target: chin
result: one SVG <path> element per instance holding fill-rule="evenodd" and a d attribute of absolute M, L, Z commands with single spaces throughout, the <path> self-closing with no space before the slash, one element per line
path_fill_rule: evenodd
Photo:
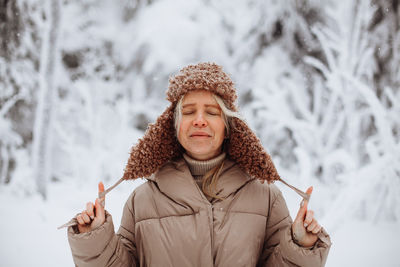
<path fill-rule="evenodd" d="M 206 156 L 212 154 L 212 151 L 198 150 L 189 150 L 190 153 L 194 155 L 201 156 Z"/>
<path fill-rule="evenodd" d="M 189 150 L 188 152 L 193 156 L 191 157 L 200 158 L 202 159 L 200 160 L 207 160 L 215 157 L 220 154 L 216 151 L 212 150 Z"/>

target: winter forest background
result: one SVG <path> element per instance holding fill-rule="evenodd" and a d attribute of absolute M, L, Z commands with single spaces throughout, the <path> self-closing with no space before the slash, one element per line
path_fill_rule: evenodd
<path fill-rule="evenodd" d="M 0 266 L 73 266 L 65 230 L 55 229 L 84 208 L 87 201 L 94 201 L 97 193 L 97 182 L 104 181 L 106 188 L 119 179 L 123 172 L 130 148 L 166 107 L 165 93 L 169 77 L 185 65 L 202 61 L 213 61 L 223 66 L 235 81 L 238 90 L 240 110 L 271 155 L 282 177 L 304 190 L 310 185 L 315 186 L 311 205 L 321 223 L 331 235 L 333 245 L 326 266 L 399 266 L 400 230 L 400 1 L 396 0 L 297 0 L 224 0 L 220 1 L 200 0 L 0 0 L 0 214 Z M 113 214 L 115 227 L 118 228 L 124 202 L 134 188 L 143 181 L 123 182 L 107 199 L 107 209 Z M 301 198 L 279 184 L 293 217 L 296 213 Z"/>

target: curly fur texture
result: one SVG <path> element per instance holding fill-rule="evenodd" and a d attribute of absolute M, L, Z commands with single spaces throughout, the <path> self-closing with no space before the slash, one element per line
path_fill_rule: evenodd
<path fill-rule="evenodd" d="M 169 88 L 167 92 L 167 99 L 172 103 L 177 103 L 181 96 L 192 90 L 207 90 L 221 97 L 226 103 L 228 108 L 233 111 L 237 111 L 234 103 L 237 98 L 235 87 L 231 79 L 222 69 L 222 67 L 214 63 L 198 63 L 200 64 L 187 66 L 180 70 L 180 72 L 169 80 Z"/>
<path fill-rule="evenodd" d="M 235 88 L 233 83 L 229 76 L 222 69 L 222 67 L 214 63 L 199 63 L 199 64 L 186 66 L 176 75 L 170 78 L 167 94 L 167 98 L 172 104 L 162 113 L 154 124 L 150 124 L 143 138 L 139 140 L 138 144 L 132 147 L 129 159 L 124 172 L 124 179 L 133 179 L 141 177 L 147 177 L 156 172 L 162 165 L 171 160 L 182 157 L 183 150 L 176 138 L 174 124 L 174 110 L 177 103 L 180 98 L 189 91 L 202 89 L 207 90 L 221 97 L 229 109 L 237 111 L 235 104 L 237 97 Z M 227 146 L 227 156 L 236 162 L 240 168 L 253 177 L 271 182 L 280 178 L 270 157 L 262 146 L 260 141 L 243 120 L 233 118 L 233 123 Z"/>

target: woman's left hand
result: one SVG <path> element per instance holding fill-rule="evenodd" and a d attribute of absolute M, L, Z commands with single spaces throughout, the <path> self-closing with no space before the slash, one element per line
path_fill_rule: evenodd
<path fill-rule="evenodd" d="M 317 234 L 321 231 L 321 227 L 318 223 L 314 216 L 314 212 L 307 209 L 308 201 L 304 200 L 303 204 L 300 208 L 296 217 L 292 225 L 292 233 L 294 241 L 299 245 L 305 247 L 310 247 L 314 245 L 318 239 Z M 306 193 L 310 196 L 313 190 L 312 186 L 307 189 Z"/>

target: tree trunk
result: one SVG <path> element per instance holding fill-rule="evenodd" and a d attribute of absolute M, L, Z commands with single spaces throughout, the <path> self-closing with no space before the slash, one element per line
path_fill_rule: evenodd
<path fill-rule="evenodd" d="M 47 10 L 48 28 L 43 39 L 41 55 L 40 78 L 40 94 L 37 100 L 37 106 L 34 129 L 33 152 L 32 156 L 34 172 L 34 177 L 37 189 L 45 200 L 47 195 L 46 187 L 47 183 L 50 179 L 51 171 L 51 164 L 52 128 L 53 111 L 57 98 L 57 85 L 55 82 L 56 68 L 58 64 L 59 53 L 57 47 L 60 19 L 60 0 L 48 0 Z"/>

